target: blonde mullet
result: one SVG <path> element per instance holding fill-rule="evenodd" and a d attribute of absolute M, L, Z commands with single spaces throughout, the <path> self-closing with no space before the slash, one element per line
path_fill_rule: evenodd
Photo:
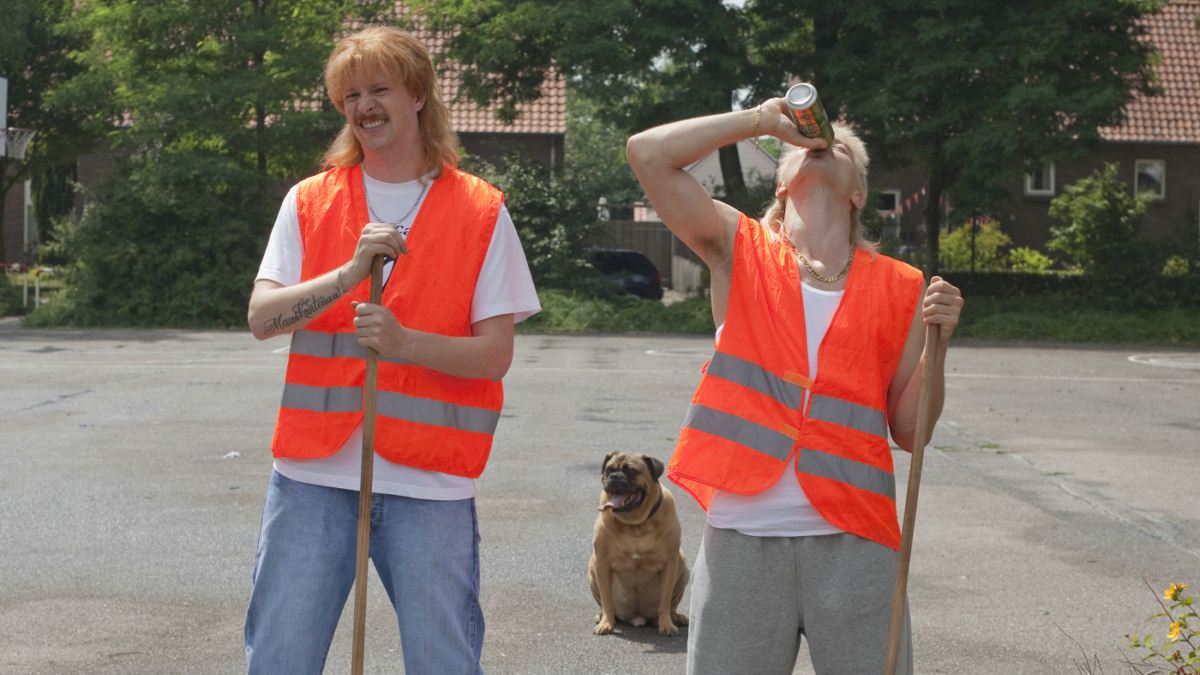
<path fill-rule="evenodd" d="M 344 113 L 344 100 L 349 80 L 360 72 L 378 69 L 398 79 L 415 99 L 425 98 L 425 104 L 418 114 L 418 127 L 425 158 L 420 171 L 424 175 L 445 166 L 457 167 L 459 142 L 451 126 L 449 110 L 442 98 L 433 63 L 425 46 L 409 33 L 388 26 L 371 26 L 346 37 L 337 43 L 326 64 L 325 75 L 326 88 L 332 102 L 339 113 Z M 349 167 L 362 162 L 364 151 L 347 122 L 323 155 L 323 168 Z"/>

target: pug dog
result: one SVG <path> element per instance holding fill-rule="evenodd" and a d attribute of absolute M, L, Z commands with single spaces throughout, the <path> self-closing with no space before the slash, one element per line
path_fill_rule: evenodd
<path fill-rule="evenodd" d="M 681 544 L 681 529 L 672 494 L 658 482 L 665 468 L 662 462 L 647 455 L 612 452 L 607 455 L 602 466 L 602 489 L 598 516 L 594 528 L 593 551 L 589 561 L 588 576 L 592 593 L 600 608 L 593 633 L 597 635 L 611 634 L 618 619 L 634 626 L 643 626 L 649 621 L 655 623 L 660 635 L 676 635 L 680 625 L 687 625 L 688 618 L 677 610 L 690 576 Z"/>

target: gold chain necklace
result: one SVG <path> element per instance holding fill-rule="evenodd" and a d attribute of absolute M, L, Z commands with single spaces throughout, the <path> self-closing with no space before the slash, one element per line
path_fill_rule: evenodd
<path fill-rule="evenodd" d="M 407 235 L 407 228 L 401 228 L 401 225 L 412 215 L 416 208 L 421 202 L 429 185 L 429 181 L 422 180 L 422 187 L 421 191 L 408 210 L 401 218 L 395 221 L 388 221 L 380 218 L 373 208 L 367 190 L 365 169 L 363 171 L 363 185 L 364 195 L 370 216 L 375 222 L 386 223 L 401 230 L 403 235 Z"/>
<path fill-rule="evenodd" d="M 785 237 L 785 240 L 793 252 L 799 259 L 808 272 L 811 277 L 818 281 L 828 284 L 835 283 L 847 274 L 851 266 L 854 256 L 853 248 L 845 265 L 840 272 L 830 277 L 826 277 L 819 274 L 815 271 L 810 262 L 805 256 L 801 254 L 789 238 Z"/>

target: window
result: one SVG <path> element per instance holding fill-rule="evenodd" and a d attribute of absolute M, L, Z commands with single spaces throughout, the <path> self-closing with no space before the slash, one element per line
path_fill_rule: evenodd
<path fill-rule="evenodd" d="M 887 189 L 879 192 L 877 204 L 877 210 L 881 216 L 887 216 L 896 215 L 900 205 L 901 195 L 901 190 Z"/>
<path fill-rule="evenodd" d="M 1028 196 L 1052 196 L 1055 192 L 1055 165 L 1049 161 L 1039 165 L 1033 170 L 1025 174 L 1024 194 Z"/>
<path fill-rule="evenodd" d="M 1137 194 L 1149 193 L 1157 200 L 1165 199 L 1165 160 L 1136 160 L 1135 165 L 1135 190 Z"/>

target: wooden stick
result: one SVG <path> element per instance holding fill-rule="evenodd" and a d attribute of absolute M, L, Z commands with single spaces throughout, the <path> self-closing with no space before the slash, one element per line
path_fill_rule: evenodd
<path fill-rule="evenodd" d="M 895 675 L 897 664 L 899 645 L 903 623 L 907 581 L 924 453 L 924 448 L 930 440 L 931 432 L 930 426 L 926 420 L 932 395 L 931 374 L 940 372 L 940 365 L 934 362 L 939 358 L 940 325 L 930 324 L 926 327 L 923 360 L 922 380 L 919 395 L 916 428 L 909 473 L 902 531 L 902 537 L 891 609 L 884 675 Z"/>
<path fill-rule="evenodd" d="M 378 354 L 374 348 L 369 348 L 367 353 L 366 376 L 364 387 L 364 410 L 358 527 L 357 537 L 354 619 L 351 675 L 362 675 L 364 653 L 368 566 L 372 496 L 375 424 L 377 400 Z M 381 304 L 383 256 L 376 256 L 372 262 L 370 293 L 370 303 Z"/>

